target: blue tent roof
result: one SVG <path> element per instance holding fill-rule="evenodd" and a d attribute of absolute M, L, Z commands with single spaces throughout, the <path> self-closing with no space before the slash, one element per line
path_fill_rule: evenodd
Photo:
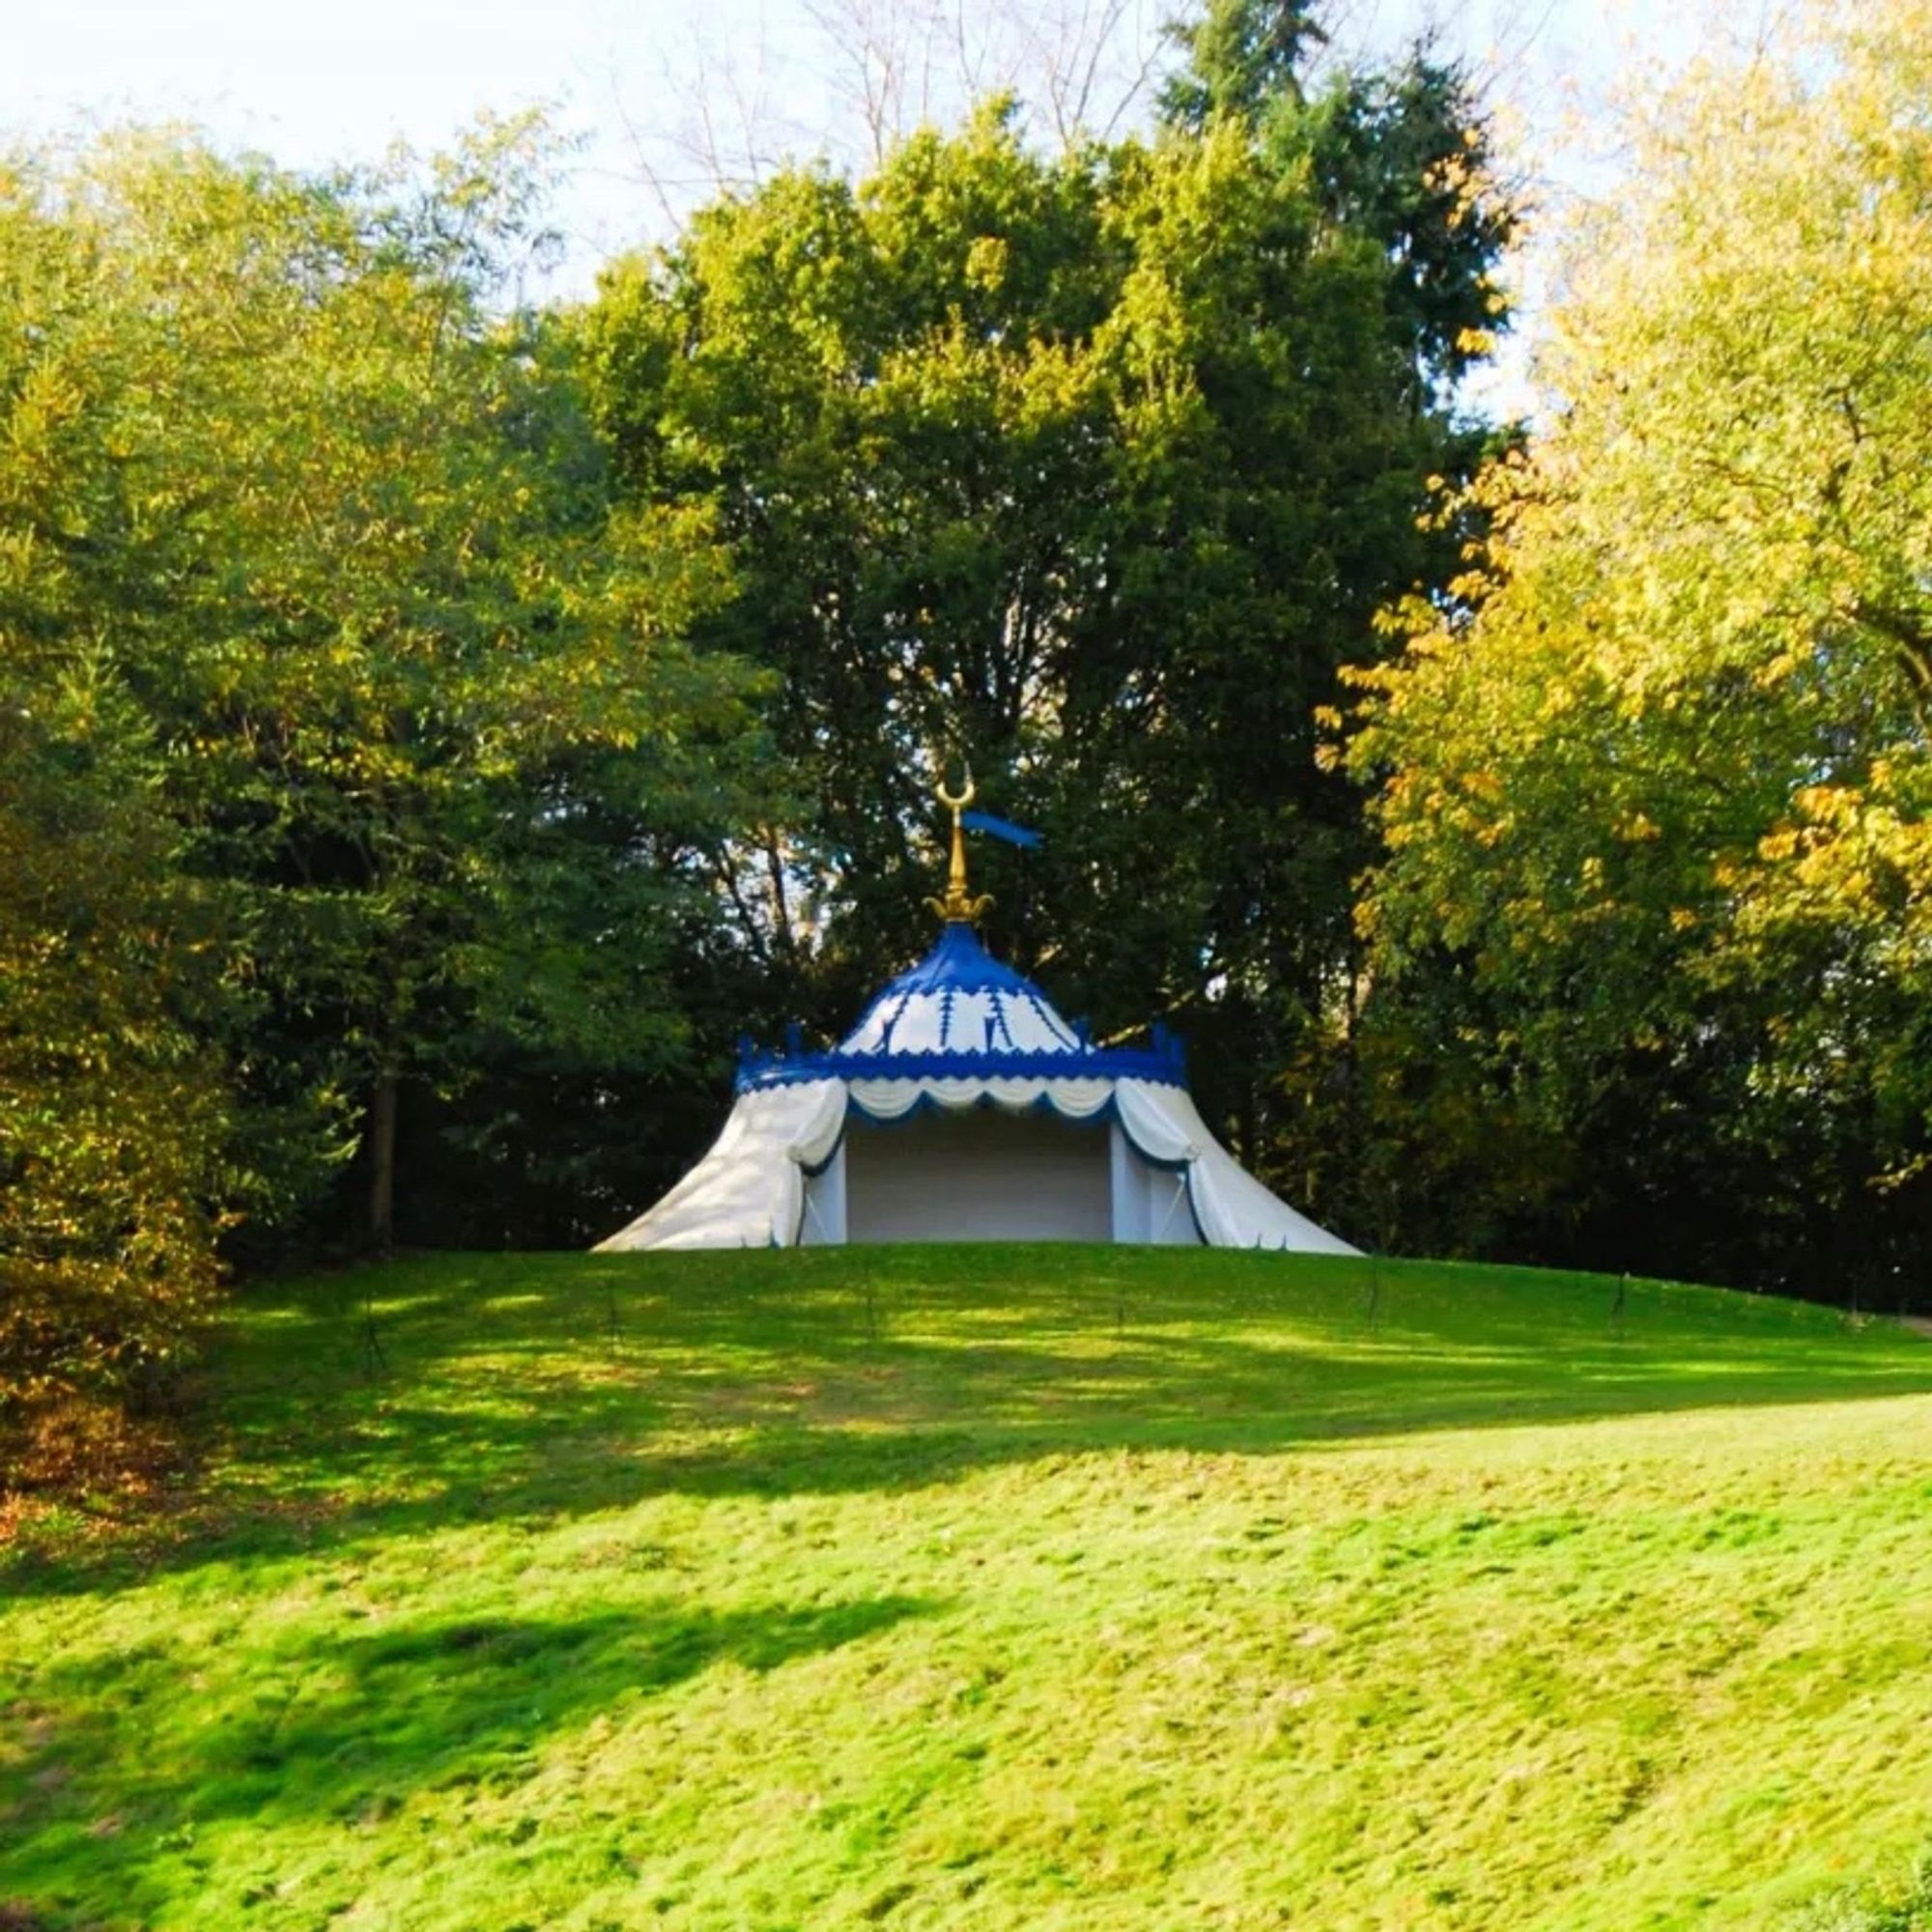
<path fill-rule="evenodd" d="M 738 1091 L 815 1079 L 1021 1078 L 1080 1079 L 1130 1077 L 1184 1086 L 1184 1063 L 1179 1041 L 1156 1025 L 1147 1048 L 1094 1048 L 1082 1027 L 1067 1023 L 1033 982 L 987 952 L 970 924 L 956 920 L 946 924 L 936 945 L 919 963 L 893 980 L 869 1003 L 852 1032 L 830 1052 L 806 1052 L 795 1030 L 783 1053 L 761 1052 L 743 1042 L 737 1080 Z"/>
<path fill-rule="evenodd" d="M 938 942 L 920 962 L 892 981 L 874 1001 L 874 1008 L 896 997 L 952 992 L 997 991 L 1004 994 L 1039 997 L 1030 981 L 1012 968 L 994 958 L 984 948 L 972 925 L 955 920 L 945 924 Z"/>

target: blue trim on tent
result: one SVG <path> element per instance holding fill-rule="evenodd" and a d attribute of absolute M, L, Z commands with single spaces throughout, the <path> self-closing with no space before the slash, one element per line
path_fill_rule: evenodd
<path fill-rule="evenodd" d="M 848 1053 L 837 1050 L 792 1056 L 741 1045 L 735 1088 L 739 1094 L 819 1080 L 1035 1079 L 1134 1079 L 1179 1088 L 1185 1086 L 1184 1056 L 1172 1037 L 1144 1049 L 1131 1048 L 1055 1051 L 982 1051 L 937 1049 L 919 1052 Z"/>

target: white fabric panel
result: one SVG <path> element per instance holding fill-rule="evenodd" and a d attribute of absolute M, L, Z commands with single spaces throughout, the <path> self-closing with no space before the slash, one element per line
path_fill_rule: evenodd
<path fill-rule="evenodd" d="M 897 1120 L 926 1100 L 950 1111 L 966 1111 L 990 1098 L 996 1107 L 1020 1113 L 1047 1097 L 1055 1111 L 1070 1119 L 1085 1119 L 1104 1109 L 1114 1093 L 1115 1083 L 1110 1079 L 935 1078 L 853 1080 L 848 1087 L 853 1100 L 867 1114 L 880 1121 Z"/>
<path fill-rule="evenodd" d="M 1117 1119 L 1110 1127 L 1114 1240 L 1142 1244 L 1199 1245 L 1202 1241 L 1188 1194 L 1189 1167 L 1157 1166 L 1143 1156 Z"/>
<path fill-rule="evenodd" d="M 819 1172 L 805 1175 L 803 1214 L 801 1218 L 799 1239 L 801 1245 L 838 1245 L 847 1242 L 846 1149 L 842 1139 Z"/>
<path fill-rule="evenodd" d="M 843 1083 L 826 1080 L 767 1089 L 740 1095 L 718 1141 L 691 1172 L 644 1214 L 600 1245 L 596 1251 L 789 1245 L 795 1241 L 803 1213 L 803 1168 L 822 1164 L 837 1144 L 846 1113 Z"/>
<path fill-rule="evenodd" d="M 1004 1048 L 1009 1041 L 1012 1048 L 1027 1052 L 1079 1051 L 1079 1042 L 1071 1028 L 1041 999 L 1005 994 L 998 997 L 1004 1029 L 996 1044 Z"/>
<path fill-rule="evenodd" d="M 1296 1212 L 1240 1167 L 1207 1128 L 1189 1095 L 1180 1089 L 1136 1080 L 1122 1080 L 1116 1089 L 1120 1122 L 1142 1153 L 1155 1161 L 1188 1160 L 1188 1187 L 1202 1236 L 1211 1245 L 1344 1254 L 1361 1252 Z"/>
<path fill-rule="evenodd" d="M 885 997 L 840 1043 L 841 1053 L 920 1053 L 937 1051 L 1009 1051 L 1074 1053 L 1080 1049 L 1073 1030 L 1041 999 L 996 988 L 942 994 L 923 992 Z"/>
<path fill-rule="evenodd" d="M 861 1052 L 871 1053 L 880 1051 L 886 1026 L 901 1003 L 896 996 L 880 1001 L 861 1018 L 860 1024 L 841 1039 L 838 1050 L 847 1053 Z"/>
<path fill-rule="evenodd" d="M 926 1112 L 898 1124 L 875 1125 L 854 1117 L 846 1133 L 848 1239 L 859 1242 L 1009 1239 L 1105 1241 L 1109 1236 L 1107 1136 L 1103 1129 L 1035 1113 L 1016 1118 L 981 1111 L 965 1113 Z"/>
<path fill-rule="evenodd" d="M 1149 1230 L 1148 1202 L 1143 1179 L 1148 1165 L 1137 1156 L 1118 1119 L 1109 1124 L 1109 1147 L 1111 1208 L 1110 1238 L 1118 1243 L 1145 1243 Z"/>
<path fill-rule="evenodd" d="M 988 1047 L 988 1021 L 994 1021 L 993 1037 L 998 1041 L 997 1008 L 991 992 L 955 993 L 947 1011 L 941 1044 L 952 1050 L 982 1051 Z"/>
<path fill-rule="evenodd" d="M 944 1008 L 938 996 L 919 995 L 887 1003 L 866 1032 L 869 1037 L 864 1045 L 847 1050 L 917 1053 L 940 1051 L 945 1044 Z M 890 1041 L 887 1045 L 887 1029 L 890 1024 Z"/>
<path fill-rule="evenodd" d="M 1092 1119 L 1113 1101 L 1125 1138 L 1156 1170 L 1146 1179 L 1148 1231 L 1140 1239 L 1182 1241 L 1194 1238 L 1185 1207 L 1175 1212 L 1159 1168 L 1183 1167 L 1193 1221 L 1208 1244 L 1347 1254 L 1359 1252 L 1291 1208 L 1241 1168 L 1211 1135 L 1184 1090 L 1142 1080 L 913 1080 L 852 1082 L 850 1095 L 869 1116 L 898 1120 L 927 1098 L 953 1115 L 990 1098 L 1001 1109 L 1020 1114 L 1043 1098 L 1069 1121 Z M 788 1245 L 799 1239 L 805 1215 L 806 1169 L 817 1169 L 834 1153 L 846 1122 L 847 1087 L 836 1079 L 773 1087 L 741 1095 L 717 1143 L 675 1188 L 625 1229 L 599 1245 L 601 1250 Z M 826 1196 L 814 1239 L 835 1239 L 832 1197 Z M 1113 1231 L 1112 1211 L 1103 1211 L 1088 1238 L 1106 1239 Z M 1029 1123 L 975 1115 L 996 1131 L 1024 1129 Z M 851 1177 L 846 1173 L 846 1237 L 862 1238 L 852 1231 Z M 1105 1182 L 1107 1151 L 1096 1139 L 1096 1169 Z M 1030 1187 L 1023 1161 L 1010 1181 L 1014 1188 Z"/>

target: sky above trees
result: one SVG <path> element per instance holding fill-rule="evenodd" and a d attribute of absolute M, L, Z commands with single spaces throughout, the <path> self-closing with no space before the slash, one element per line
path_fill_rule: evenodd
<path fill-rule="evenodd" d="M 72 0 L 61 8 L 0 0 L 11 57 L 0 69 L 0 127 L 39 137 L 73 126 L 167 117 L 197 122 L 222 146 L 253 146 L 295 168 L 377 156 L 397 138 L 425 151 L 441 147 L 479 111 L 551 102 L 582 143 L 557 202 L 564 247 L 544 294 L 584 291 L 609 254 L 663 234 L 724 174 L 743 174 L 785 153 L 827 152 L 859 164 L 870 158 L 867 110 L 953 121 L 968 94 L 1013 78 L 1032 97 L 1043 68 L 1097 19 L 1119 15 L 1087 106 L 1096 122 L 1114 115 L 1172 7 L 1155 0 L 1063 0 L 967 10 L 983 27 L 962 63 L 944 0 L 714 0 L 700 14 L 670 0 L 557 0 L 540 9 L 517 0 L 339 0 L 326 8 L 266 8 L 251 0 Z M 1338 53 L 1387 52 L 1433 23 L 1443 44 L 1485 72 L 1526 173 L 1549 194 L 1600 177 L 1608 160 L 1575 134 L 1611 90 L 1641 75 L 1646 62 L 1678 63 L 1695 46 L 1701 14 L 1721 14 L 1734 34 L 1780 3 L 1648 0 L 1339 0 L 1329 11 Z M 1503 413 L 1527 407 L 1523 355 L 1508 355 L 1478 399 Z M 1532 317 L 1541 301 L 1534 257 L 1522 291 Z M 883 78 L 881 53 L 904 71 Z M 1049 139 L 1052 109 L 1035 108 Z"/>

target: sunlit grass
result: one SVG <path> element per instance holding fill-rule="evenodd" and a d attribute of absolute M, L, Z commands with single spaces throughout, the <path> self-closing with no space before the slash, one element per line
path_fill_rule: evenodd
<path fill-rule="evenodd" d="M 1749 1295 L 1528 1271 L 1152 1251 L 964 1248 L 686 1257 L 441 1257 L 250 1296 L 211 1372 L 219 1439 L 200 1486 L 166 1520 L 100 1537 L 75 1520 L 43 1524 L 8 1568 L 0 1660 L 0 1896 L 53 1925 L 246 1927 L 1464 1927 L 1768 1926 L 1865 1880 L 1897 1886 L 1932 1825 L 1932 1345 L 1892 1325 Z"/>

